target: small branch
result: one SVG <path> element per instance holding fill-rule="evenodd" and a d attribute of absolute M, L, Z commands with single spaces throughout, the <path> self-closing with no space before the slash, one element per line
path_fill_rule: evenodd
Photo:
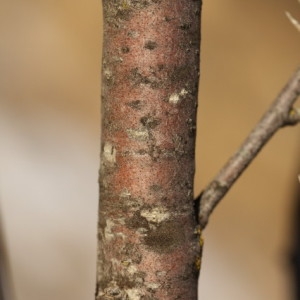
<path fill-rule="evenodd" d="M 286 15 L 289 20 L 295 28 L 299 31 L 300 31 L 300 23 L 288 12 L 286 12 Z"/>
<path fill-rule="evenodd" d="M 229 160 L 213 180 L 195 200 L 200 202 L 199 213 L 199 224 L 202 230 L 204 229 L 208 222 L 209 217 L 216 206 L 225 195 L 237 179 L 256 156 L 261 149 L 266 144 L 276 131 L 282 127 L 289 125 L 294 125 L 300 122 L 300 109 L 292 107 L 300 94 L 300 69 L 298 69 L 283 89 L 269 109 L 256 126 L 238 150 Z"/>

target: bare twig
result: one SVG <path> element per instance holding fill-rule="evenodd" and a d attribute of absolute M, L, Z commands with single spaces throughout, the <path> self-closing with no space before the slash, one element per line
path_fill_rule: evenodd
<path fill-rule="evenodd" d="M 238 150 L 229 160 L 213 180 L 196 199 L 200 202 L 199 211 L 199 224 L 202 230 L 204 229 L 208 222 L 209 217 L 216 206 L 228 191 L 236 180 L 238 178 L 276 131 L 282 127 L 289 125 L 294 125 L 300 122 L 300 110 L 293 107 L 296 100 L 300 93 L 300 68 L 299 68 L 283 89 L 269 109 L 256 126 Z"/>
<path fill-rule="evenodd" d="M 294 18 L 289 12 L 286 12 L 286 15 L 289 20 L 295 28 L 299 31 L 300 31 L 300 25 L 299 21 Z"/>
<path fill-rule="evenodd" d="M 289 12 L 285 12 L 287 17 L 293 26 L 295 26 L 295 27 L 299 32 L 300 30 L 300 25 L 299 21 L 294 18 Z M 298 0 L 299 4 L 300 2 L 299 0 Z"/>

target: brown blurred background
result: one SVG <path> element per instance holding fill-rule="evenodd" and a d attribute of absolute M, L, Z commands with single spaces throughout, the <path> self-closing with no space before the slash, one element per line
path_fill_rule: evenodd
<path fill-rule="evenodd" d="M 0 0 L 0 203 L 15 295 L 15 300 L 72 300 L 93 299 L 95 276 L 97 207 L 98 197 L 97 175 L 99 166 L 100 104 L 101 1 Z M 203 6 L 200 99 L 198 119 L 196 195 L 203 188 L 233 152 L 263 113 L 299 64 L 300 56 L 300 35 L 287 20 L 284 12 L 289 11 L 300 20 L 300 6 L 296 0 L 268 0 L 262 1 L 216 0 L 205 1 Z M 273 139 L 226 197 L 213 216 L 205 233 L 205 249 L 200 284 L 200 300 L 285 300 L 294 299 L 289 260 L 292 226 L 291 219 L 299 172 L 300 127 L 281 130 Z"/>

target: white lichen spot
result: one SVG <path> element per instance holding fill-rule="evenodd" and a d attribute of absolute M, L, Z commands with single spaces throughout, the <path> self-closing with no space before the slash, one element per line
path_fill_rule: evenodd
<path fill-rule="evenodd" d="M 107 180 L 103 179 L 102 184 L 102 185 L 104 189 L 108 188 L 109 184 L 108 184 Z"/>
<path fill-rule="evenodd" d="M 120 197 L 123 198 L 127 198 L 131 196 L 131 194 L 126 188 L 122 190 L 120 194 Z"/>
<path fill-rule="evenodd" d="M 119 224 L 124 225 L 125 223 L 125 218 L 118 218 L 116 219 Z"/>
<path fill-rule="evenodd" d="M 159 277 L 165 277 L 167 273 L 166 271 L 157 271 L 156 275 Z"/>
<path fill-rule="evenodd" d="M 144 281 L 143 277 L 141 277 L 135 276 L 135 282 L 138 284 L 143 284 L 144 282 Z"/>
<path fill-rule="evenodd" d="M 110 163 L 116 163 L 116 152 L 117 154 L 116 148 L 110 143 L 108 142 L 104 144 L 103 153 L 103 155 L 104 159 Z"/>
<path fill-rule="evenodd" d="M 183 98 L 188 94 L 188 91 L 184 88 L 183 87 L 179 93 L 175 93 L 171 94 L 169 98 L 169 102 L 173 104 L 176 104 Z"/>
<path fill-rule="evenodd" d="M 156 283 L 146 283 L 147 288 L 153 290 L 157 290 L 160 286 L 160 284 Z"/>
<path fill-rule="evenodd" d="M 136 232 L 140 235 L 143 236 L 147 236 L 148 229 L 141 227 L 142 228 L 138 228 Z"/>
<path fill-rule="evenodd" d="M 148 220 L 148 222 L 156 223 L 160 223 L 163 221 L 164 221 L 170 217 L 170 213 L 163 207 L 156 207 L 152 209 L 145 209 L 141 211 L 141 216 L 142 216 Z"/>
<path fill-rule="evenodd" d="M 173 104 L 177 104 L 180 100 L 180 95 L 176 93 L 172 93 L 174 94 L 171 94 L 169 98 L 169 102 Z"/>
<path fill-rule="evenodd" d="M 137 270 L 136 266 L 132 265 L 128 265 L 130 266 L 127 268 L 128 273 L 132 275 L 136 273 L 137 273 L 138 270 Z"/>
<path fill-rule="evenodd" d="M 121 237 L 124 241 L 126 239 L 126 235 L 124 233 L 120 232 L 119 232 L 114 235 L 117 237 Z"/>
<path fill-rule="evenodd" d="M 126 291 L 128 298 L 128 300 L 140 300 L 142 295 L 139 289 L 127 289 L 124 291 Z"/>
<path fill-rule="evenodd" d="M 104 75 L 107 80 L 110 80 L 111 79 L 113 75 L 111 70 L 107 68 L 105 68 L 104 71 Z"/>
<path fill-rule="evenodd" d="M 188 189 L 187 192 L 187 196 L 188 198 L 191 197 L 192 193 L 193 195 L 193 190 L 192 189 Z"/>
<path fill-rule="evenodd" d="M 149 224 L 149 228 L 151 231 L 155 231 L 157 228 L 157 226 L 152 223 Z"/>
<path fill-rule="evenodd" d="M 115 236 L 113 232 L 112 231 L 113 228 L 115 224 L 112 220 L 108 219 L 107 221 L 106 219 L 106 226 L 104 231 L 105 239 L 108 241 L 112 240 Z"/>
<path fill-rule="evenodd" d="M 184 96 L 188 94 L 188 91 L 184 88 L 180 91 L 179 95 L 180 93 L 180 96 Z"/>
<path fill-rule="evenodd" d="M 120 62 L 123 62 L 123 58 L 118 56 L 114 56 L 111 58 L 112 62 L 118 62 L 116 63 Z"/>
<path fill-rule="evenodd" d="M 149 134 L 148 130 L 142 129 L 127 129 L 127 133 L 129 137 L 135 140 L 141 141 L 145 141 L 149 139 Z"/>
<path fill-rule="evenodd" d="M 133 38 L 136 38 L 140 36 L 139 32 L 135 31 L 131 31 L 128 33 L 128 37 L 129 36 Z"/>
<path fill-rule="evenodd" d="M 114 258 L 110 259 L 110 261 L 112 265 L 114 268 L 118 268 L 122 262 L 121 262 L 118 260 Z M 116 282 L 114 280 L 112 283 L 117 286 Z"/>
<path fill-rule="evenodd" d="M 112 231 L 114 226 L 117 225 L 111 219 L 107 219 L 109 220 L 106 220 L 106 226 L 104 230 L 104 234 L 105 238 L 107 241 L 111 241 L 113 238 L 117 238 L 118 237 L 123 239 L 124 240 L 125 240 L 127 236 L 122 232 L 114 232 Z M 122 224 L 122 220 L 120 223 Z M 124 221 L 123 223 L 125 223 Z"/>

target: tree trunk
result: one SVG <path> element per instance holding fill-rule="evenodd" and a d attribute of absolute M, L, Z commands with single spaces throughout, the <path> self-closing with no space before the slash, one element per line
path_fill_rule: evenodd
<path fill-rule="evenodd" d="M 102 69 L 102 119 L 99 220 L 98 229 L 98 258 L 96 300 L 112 299 L 153 300 L 197 299 L 197 280 L 200 267 L 200 246 L 193 200 L 193 186 L 196 117 L 199 71 L 200 18 L 201 0 L 103 0 L 104 28 L 103 62 Z"/>

